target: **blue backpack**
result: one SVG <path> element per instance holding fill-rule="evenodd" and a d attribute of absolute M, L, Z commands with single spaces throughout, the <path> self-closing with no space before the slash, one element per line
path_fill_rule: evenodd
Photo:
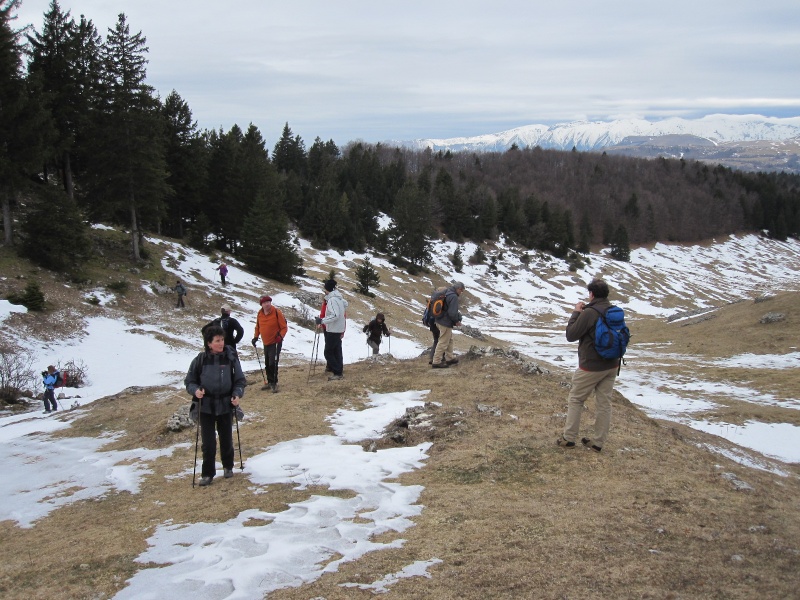
<path fill-rule="evenodd" d="M 630 338 L 630 332 L 625 322 L 623 310 L 616 306 L 611 306 L 603 313 L 591 306 L 589 306 L 599 314 L 595 329 L 594 348 L 603 359 L 617 359 L 624 357 Z"/>

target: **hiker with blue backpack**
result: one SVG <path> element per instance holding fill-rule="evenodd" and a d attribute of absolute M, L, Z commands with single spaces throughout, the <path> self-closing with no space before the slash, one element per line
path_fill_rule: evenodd
<path fill-rule="evenodd" d="M 586 447 L 600 453 L 608 435 L 611 419 L 611 399 L 614 383 L 631 334 L 625 324 L 623 310 L 611 305 L 608 299 L 609 287 L 605 281 L 596 279 L 588 283 L 589 303 L 578 302 L 569 319 L 566 329 L 566 339 L 570 342 L 578 341 L 578 368 L 574 371 L 569 395 L 566 422 L 563 433 L 556 443 L 563 448 L 575 448 L 578 437 L 580 422 L 585 402 L 594 391 L 596 402 L 593 438 L 583 437 L 580 442 Z"/>
<path fill-rule="evenodd" d="M 43 399 L 45 408 L 44 413 L 50 413 L 53 411 L 57 411 L 58 407 L 54 392 L 54 388 L 60 385 L 62 385 L 63 381 L 61 374 L 53 365 L 49 365 L 46 371 L 42 371 L 43 385 L 45 386 L 45 390 Z"/>

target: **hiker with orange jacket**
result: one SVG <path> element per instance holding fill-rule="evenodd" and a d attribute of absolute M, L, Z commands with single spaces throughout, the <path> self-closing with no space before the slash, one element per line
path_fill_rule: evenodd
<path fill-rule="evenodd" d="M 277 393 L 278 377 L 278 364 L 283 341 L 288 331 L 288 324 L 282 312 L 276 307 L 272 305 L 272 297 L 263 295 L 260 300 L 261 308 L 257 314 L 254 336 L 252 342 L 254 348 L 260 336 L 264 346 L 265 364 L 267 375 L 267 383 L 261 389 L 272 389 L 273 393 Z"/>

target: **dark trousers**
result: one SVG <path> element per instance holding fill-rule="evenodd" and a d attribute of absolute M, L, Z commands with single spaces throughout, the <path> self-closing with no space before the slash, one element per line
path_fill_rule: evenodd
<path fill-rule="evenodd" d="M 178 296 L 176 307 L 185 307 L 185 306 L 182 293 L 181 295 L 180 293 Z"/>
<path fill-rule="evenodd" d="M 215 427 L 219 436 L 221 462 L 224 468 L 233 469 L 235 457 L 232 432 L 232 412 L 220 415 L 213 415 L 200 412 L 200 420 L 201 438 L 203 458 L 201 476 L 214 477 L 216 473 L 215 461 L 217 445 Z"/>
<path fill-rule="evenodd" d="M 333 333 L 325 331 L 325 342 L 324 355 L 327 363 L 334 375 L 343 375 L 342 333 Z"/>
<path fill-rule="evenodd" d="M 221 280 L 221 284 L 224 285 L 226 284 L 226 275 L 222 273 L 220 273 Z"/>
<path fill-rule="evenodd" d="M 278 366 L 280 354 L 282 346 L 282 341 L 276 344 L 272 344 L 264 347 L 265 363 L 268 383 L 278 383 Z"/>
<path fill-rule="evenodd" d="M 44 403 L 46 411 L 57 410 L 57 402 L 54 393 L 54 389 L 45 389 L 44 396 Z M 50 408 L 52 404 L 52 409 Z"/>
<path fill-rule="evenodd" d="M 437 325 L 435 324 L 430 327 L 430 330 L 433 336 L 433 343 L 430 354 L 429 362 L 432 362 L 433 358 L 440 335 L 440 331 Z"/>

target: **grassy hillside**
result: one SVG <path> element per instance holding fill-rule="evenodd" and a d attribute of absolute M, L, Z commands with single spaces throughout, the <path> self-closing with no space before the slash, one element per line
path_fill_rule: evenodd
<path fill-rule="evenodd" d="M 338 584 L 375 582 L 417 560 L 441 559 L 429 572 L 433 577 L 400 579 L 389 592 L 396 598 L 794 598 L 800 563 L 800 465 L 783 465 L 788 477 L 742 466 L 706 449 L 705 443 L 724 448 L 732 444 L 679 425 L 653 420 L 617 393 L 609 442 L 602 454 L 554 445 L 564 423 L 569 369 L 542 363 L 544 373 L 534 374 L 505 350 L 470 351 L 470 347 L 503 347 L 498 341 L 456 337 L 462 363 L 448 370 L 430 370 L 425 357 L 401 361 L 385 355 L 346 366 L 346 380 L 329 384 L 319 367 L 311 376 L 307 362 L 289 361 L 281 374 L 281 394 L 260 392 L 261 373 L 249 373 L 241 438 L 244 461 L 280 441 L 330 432 L 326 417 L 339 407 L 363 407 L 369 393 L 430 389 L 427 421 L 373 441 L 376 448 L 433 441 L 426 467 L 402 476 L 402 484 L 425 486 L 420 502 L 425 508 L 410 530 L 382 534 L 381 542 L 403 537 L 403 547 L 368 554 L 306 586 L 272 593 L 269 598 L 300 600 L 370 598 L 373 592 Z M 169 432 L 165 423 L 188 399 L 173 388 L 133 388 L 95 402 L 70 428 L 51 434 L 57 439 L 121 432 L 107 449 L 177 448 L 171 455 L 156 459 L 138 494 L 119 493 L 62 507 L 25 530 L 8 521 L 0 523 L 5 559 L 0 567 L 0 594 L 4 598 L 111 598 L 142 565 L 137 562 L 156 526 L 165 523 L 222 522 L 249 508 L 276 512 L 313 494 L 343 495 L 314 484 L 303 490 L 271 485 L 265 493 L 239 473 L 238 451 L 235 478 L 192 490 L 188 477 L 173 477 L 192 467 L 195 431 Z M 61 335 L 79 330 L 83 317 L 106 310 L 85 302 L 86 294 L 100 284 L 125 279 L 130 290 L 116 299 L 114 310 L 137 323 L 161 323 L 167 331 L 194 331 L 204 315 L 215 314 L 222 298 L 215 289 L 194 291 L 191 311 L 174 311 L 173 296 L 142 293 L 142 280 L 171 282 L 154 247 L 150 267 L 132 273 L 123 259 L 105 255 L 92 266 L 92 283 L 80 286 L 2 254 L 5 290 L 34 277 L 43 284 L 50 308 L 46 314 L 11 315 L 6 326 L 25 328 L 30 335 Z M 709 361 L 748 352 L 773 355 L 795 352 L 800 330 L 796 293 L 783 293 L 766 302 L 724 305 L 708 314 L 674 322 L 645 317 L 636 320 L 636 345 L 669 348 L 675 373 L 695 368 L 697 359 Z M 418 310 L 414 303 L 432 281 L 422 279 L 416 286 L 392 284 L 391 273 L 382 273 L 382 281 L 392 289 L 386 309 L 393 323 L 427 343 L 430 334 L 416 323 Z M 710 365 L 703 376 L 723 383 L 736 377 L 790 399 L 798 388 L 796 370 L 759 372 Z M 777 406 L 758 409 L 764 417 L 797 423 L 796 410 Z M 351 319 L 366 319 L 374 307 L 353 296 Z M 768 311 L 785 312 L 786 320 L 771 327 L 757 322 Z M 589 434 L 595 405 L 590 401 L 581 434 Z M 315 276 L 326 273 L 332 264 L 306 265 Z"/>

